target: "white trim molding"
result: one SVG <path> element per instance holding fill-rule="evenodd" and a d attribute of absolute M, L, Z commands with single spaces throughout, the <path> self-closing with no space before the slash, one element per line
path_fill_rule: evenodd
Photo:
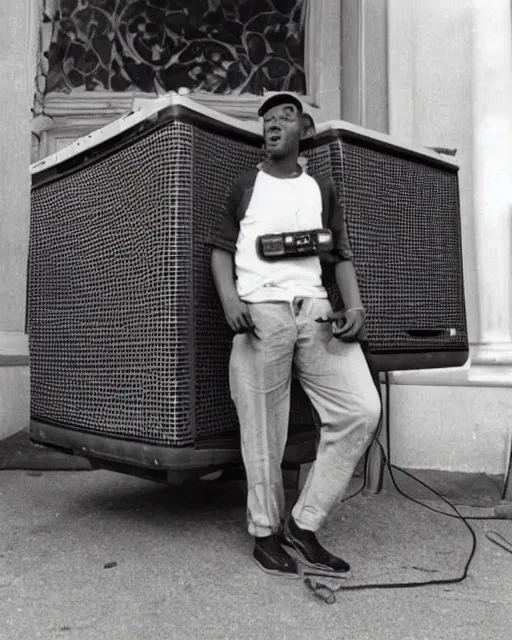
<path fill-rule="evenodd" d="M 476 365 L 491 366 L 504 366 L 512 367 L 512 343 L 503 343 L 499 344 L 495 343 L 489 344 L 479 344 L 473 346 L 472 357 L 472 363 Z"/>
<path fill-rule="evenodd" d="M 29 364 L 28 335 L 22 332 L 10 331 L 0 331 L 0 366 L 25 366 Z"/>
<path fill-rule="evenodd" d="M 50 93 L 46 95 L 44 113 L 48 117 L 52 118 L 61 117 L 68 117 L 107 116 L 113 119 L 130 112 L 134 101 L 140 99 L 157 99 L 162 96 L 153 93 L 131 92 L 115 92 L 101 91 L 95 92 L 77 91 L 69 94 L 59 93 Z M 245 94 L 237 96 L 213 94 L 202 92 L 195 92 L 179 91 L 204 106 L 233 117 L 248 120 L 258 120 L 257 109 L 263 97 L 250 94 Z M 301 101 L 315 109 L 314 99 L 309 96 L 301 96 Z"/>
<path fill-rule="evenodd" d="M 494 344 L 476 344 L 470 346 L 470 355 L 467 362 L 461 367 L 403 371 L 397 371 L 390 373 L 390 384 L 418 386 L 464 386 L 487 387 L 512 387 L 512 343 L 498 345 Z"/>

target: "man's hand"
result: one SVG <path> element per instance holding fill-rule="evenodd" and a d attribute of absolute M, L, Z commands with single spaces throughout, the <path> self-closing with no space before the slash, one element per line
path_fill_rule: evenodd
<path fill-rule="evenodd" d="M 254 324 L 252 320 L 248 305 L 241 300 L 237 293 L 234 276 L 234 268 L 233 255 L 229 252 L 219 248 L 215 247 L 212 251 L 211 259 L 212 271 L 216 288 L 220 298 L 226 319 L 231 329 L 237 333 L 250 332 L 257 337 Z"/>
<path fill-rule="evenodd" d="M 333 312 L 324 318 L 318 318 L 316 322 L 331 322 L 332 324 L 334 337 L 346 341 L 351 341 L 364 337 L 365 311 L 361 308 L 353 308 L 342 312 Z"/>
<path fill-rule="evenodd" d="M 223 301 L 223 307 L 226 319 L 231 329 L 237 333 L 252 332 L 255 336 L 255 326 L 252 320 L 249 308 L 249 306 L 240 299 L 238 295 L 234 295 Z"/>

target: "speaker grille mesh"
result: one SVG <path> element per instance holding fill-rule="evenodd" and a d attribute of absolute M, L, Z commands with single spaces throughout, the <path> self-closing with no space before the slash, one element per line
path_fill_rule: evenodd
<path fill-rule="evenodd" d="M 188 337 L 190 325 L 190 261 L 192 234 L 190 220 L 192 210 L 190 160 L 192 152 L 192 135 L 190 126 L 175 122 L 109 157 L 46 186 L 33 190 L 32 203 L 29 299 L 29 332 L 31 363 L 31 415 L 92 431 L 155 444 L 182 446 L 192 443 L 190 389 L 193 374 Z"/>
<path fill-rule="evenodd" d="M 342 148 L 341 167 L 333 162 L 340 197 L 344 203 L 349 234 L 354 252 L 362 296 L 369 312 L 367 332 L 373 350 L 435 349 L 445 347 L 464 347 L 467 343 L 463 283 L 462 279 L 457 175 L 410 160 L 344 142 Z M 410 332 L 439 330 L 439 335 L 421 336 Z M 450 336 L 449 329 L 455 329 L 457 334 Z"/>

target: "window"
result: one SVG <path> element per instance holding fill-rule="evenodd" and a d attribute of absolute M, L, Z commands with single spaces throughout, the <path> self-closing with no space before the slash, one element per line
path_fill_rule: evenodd
<path fill-rule="evenodd" d="M 99 91 L 163 93 L 185 87 L 193 91 L 235 96 L 246 93 L 261 95 L 264 90 L 292 90 L 306 95 L 305 48 L 306 0 L 57 0 L 54 15 L 44 17 L 52 26 L 51 44 L 44 54 L 48 61 L 45 92 Z"/>

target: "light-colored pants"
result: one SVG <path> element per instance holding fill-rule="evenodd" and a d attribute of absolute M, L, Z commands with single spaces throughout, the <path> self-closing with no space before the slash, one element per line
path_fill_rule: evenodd
<path fill-rule="evenodd" d="M 316 460 L 312 466 L 301 494 L 292 511 L 293 518 L 301 528 L 315 531 L 319 529 L 334 504 L 342 498 L 357 464 L 378 424 L 380 413 L 380 400 L 359 343 L 345 343 L 333 337 L 331 323 L 316 323 L 315 319 L 326 315 L 332 308 L 326 299 L 305 298 L 287 302 L 257 303 L 249 306 L 260 340 L 249 334 L 237 334 L 234 338 L 230 361 L 230 388 L 240 422 L 242 454 L 248 482 L 247 517 L 249 533 L 257 538 L 279 532 L 283 522 L 285 501 L 281 466 L 288 432 L 292 367 L 317 412 L 321 427 Z"/>

